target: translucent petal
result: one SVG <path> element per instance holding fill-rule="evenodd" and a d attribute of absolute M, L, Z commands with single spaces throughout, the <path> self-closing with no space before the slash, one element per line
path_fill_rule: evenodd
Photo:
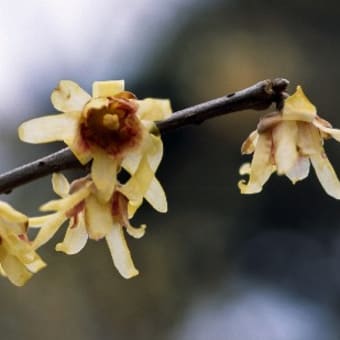
<path fill-rule="evenodd" d="M 23 286 L 32 275 L 26 268 L 24 264 L 19 261 L 16 257 L 11 255 L 7 255 L 1 264 L 3 269 L 7 276 L 10 281 L 15 285 L 19 286 Z"/>
<path fill-rule="evenodd" d="M 163 99 L 148 98 L 141 100 L 137 100 L 138 106 L 137 114 L 141 120 L 146 120 L 153 121 L 162 120 L 167 118 L 171 116 L 172 111 L 170 101 L 167 99 Z"/>
<path fill-rule="evenodd" d="M 299 149 L 299 153 L 302 155 L 309 156 L 315 153 L 319 153 L 320 151 L 320 147 L 322 146 L 322 142 L 320 134 L 318 132 L 317 128 L 316 128 L 311 124 L 310 123 L 298 122 L 298 140 L 297 144 Z"/>
<path fill-rule="evenodd" d="M 67 144 L 71 144 L 73 141 L 76 135 L 78 127 L 78 117 L 74 114 L 57 114 L 33 119 L 23 123 L 19 126 L 18 131 L 19 137 L 22 141 L 30 143 L 46 143 L 56 141 L 63 141 Z"/>
<path fill-rule="evenodd" d="M 98 201 L 94 195 L 92 195 L 86 199 L 85 208 L 85 222 L 88 234 L 90 239 L 98 240 L 104 237 L 109 233 L 112 228 L 113 220 L 109 204 L 103 204 Z"/>
<path fill-rule="evenodd" d="M 151 135 L 153 134 L 148 134 L 147 140 L 146 151 L 147 156 L 151 169 L 155 172 L 157 169 L 162 159 L 163 155 L 163 144 L 161 139 L 159 136 Z"/>
<path fill-rule="evenodd" d="M 251 132 L 249 136 L 247 138 L 243 143 L 241 147 L 241 154 L 252 154 L 255 150 L 255 149 L 259 135 L 256 129 L 255 131 Z"/>
<path fill-rule="evenodd" d="M 266 132 L 259 135 L 258 141 L 256 147 L 251 165 L 250 177 L 248 183 L 243 180 L 239 181 L 238 185 L 242 194 L 248 194 L 257 193 L 261 191 L 263 186 L 270 176 L 275 169 L 272 163 L 271 158 L 271 151 L 272 147 L 271 134 L 270 132 Z"/>
<path fill-rule="evenodd" d="M 126 155 L 123 160 L 121 165 L 122 165 L 123 168 L 131 174 L 135 173 L 138 167 L 142 157 L 142 155 L 139 151 L 137 152 L 132 152 Z"/>
<path fill-rule="evenodd" d="M 51 214 L 45 215 L 44 216 L 32 217 L 29 218 L 29 228 L 40 228 L 46 223 L 49 221 L 52 215 L 55 215 L 55 213 Z"/>
<path fill-rule="evenodd" d="M 167 212 L 168 209 L 166 196 L 164 191 L 159 181 L 154 177 L 153 178 L 150 184 L 149 188 L 145 194 L 145 198 L 154 209 L 158 211 L 163 213 Z"/>
<path fill-rule="evenodd" d="M 92 153 L 91 149 L 84 141 L 80 134 L 79 129 L 78 129 L 73 140 L 71 142 L 65 141 L 65 142 L 68 146 L 72 152 L 80 162 L 80 163 L 84 165 L 89 162 L 92 158 Z"/>
<path fill-rule="evenodd" d="M 56 245 L 56 250 L 63 252 L 69 255 L 75 254 L 82 250 L 86 244 L 88 239 L 88 234 L 86 228 L 83 214 L 78 214 L 78 223 L 74 226 L 69 225 L 66 232 L 64 240 Z"/>
<path fill-rule="evenodd" d="M 286 174 L 294 165 L 298 159 L 297 142 L 298 134 L 298 130 L 296 122 L 292 121 L 286 121 L 280 123 L 272 130 L 272 134 L 274 149 L 274 153 L 275 163 L 277 167 L 277 171 L 279 175 Z"/>
<path fill-rule="evenodd" d="M 340 129 L 337 129 L 331 128 L 322 124 L 322 121 L 317 119 L 314 119 L 313 121 L 313 125 L 323 132 L 331 136 L 336 140 L 340 142 Z"/>
<path fill-rule="evenodd" d="M 239 170 L 239 174 L 242 176 L 245 175 L 249 175 L 251 172 L 251 165 L 249 162 L 242 164 Z"/>
<path fill-rule="evenodd" d="M 59 83 L 57 88 L 52 92 L 51 96 L 51 100 L 54 107 L 58 110 L 62 112 L 82 111 L 85 105 L 92 97 L 85 91 L 76 83 L 72 81 L 68 80 L 63 80 L 59 82 Z"/>
<path fill-rule="evenodd" d="M 35 239 L 33 240 L 32 245 L 35 250 L 47 242 L 51 239 L 66 220 L 67 218 L 64 213 L 56 213 L 54 214 L 49 215 L 49 219 L 45 221 L 44 225 L 42 225 Z"/>
<path fill-rule="evenodd" d="M 68 181 L 64 175 L 60 173 L 53 173 L 52 178 L 52 186 L 55 193 L 62 197 L 66 197 L 68 195 L 70 188 L 69 182 Z"/>
<path fill-rule="evenodd" d="M 93 159 L 91 171 L 91 175 L 94 183 L 98 191 L 98 196 L 103 202 L 107 202 L 111 197 L 113 193 L 116 184 L 117 168 L 117 160 L 111 156 L 99 150 L 93 153 Z"/>
<path fill-rule="evenodd" d="M 147 225 L 143 224 L 139 227 L 138 228 L 134 227 L 129 223 L 126 226 L 127 233 L 131 236 L 137 239 L 138 239 L 144 236 L 145 232 L 146 226 Z"/>
<path fill-rule="evenodd" d="M 135 267 L 123 233 L 122 227 L 118 224 L 115 223 L 110 233 L 106 236 L 106 240 L 115 266 L 119 272 L 124 278 L 128 279 L 138 275 L 138 271 Z"/>
<path fill-rule="evenodd" d="M 340 199 L 340 183 L 338 178 L 323 149 L 321 153 L 316 153 L 310 156 L 311 162 L 315 170 L 317 176 L 322 186 L 327 194 L 337 199 Z"/>
<path fill-rule="evenodd" d="M 9 222 L 13 222 L 26 224 L 28 220 L 27 216 L 19 212 L 12 207 L 7 203 L 2 201 L 0 201 L 0 214 L 1 218 L 6 220 Z"/>
<path fill-rule="evenodd" d="M 287 176 L 292 182 L 294 184 L 298 181 L 300 181 L 304 179 L 309 176 L 310 163 L 309 158 L 305 156 L 300 156 L 294 165 L 286 174 Z"/>
<path fill-rule="evenodd" d="M 284 106 L 282 112 L 282 119 L 287 120 L 294 120 L 301 121 L 312 122 L 315 117 L 317 112 L 316 108 L 308 99 L 303 92 L 301 87 L 298 86 L 295 93 L 287 98 L 284 103 Z"/>
<path fill-rule="evenodd" d="M 64 211 L 64 212 L 71 209 L 90 195 L 90 191 L 89 187 L 90 183 L 72 194 L 60 199 L 56 200 L 52 200 L 46 203 L 40 207 L 41 212 L 42 211 Z"/>
<path fill-rule="evenodd" d="M 25 265 L 28 270 L 32 273 L 36 273 L 47 266 L 47 265 L 38 255 L 34 261 L 30 263 L 26 263 Z"/>
<path fill-rule="evenodd" d="M 92 89 L 92 94 L 93 98 L 102 97 L 111 97 L 123 91 L 124 91 L 124 80 L 116 80 L 114 81 L 97 81 L 93 82 Z"/>

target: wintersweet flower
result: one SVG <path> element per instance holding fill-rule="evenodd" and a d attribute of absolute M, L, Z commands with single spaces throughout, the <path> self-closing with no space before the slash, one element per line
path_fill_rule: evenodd
<path fill-rule="evenodd" d="M 69 222 L 63 242 L 56 244 L 56 250 L 70 255 L 78 253 L 86 245 L 88 238 L 96 240 L 105 238 L 111 253 L 112 258 L 115 266 L 124 278 L 130 278 L 138 274 L 138 270 L 135 267 L 124 236 L 124 228 L 129 235 L 135 238 L 141 238 L 145 232 L 145 225 L 135 228 L 130 224 L 128 216 L 128 198 L 120 190 L 121 185 L 116 182 L 116 189 L 110 199 L 104 203 L 99 200 L 97 196 L 97 190 L 90 176 L 85 177 L 74 181 L 70 184 L 62 174 L 53 174 L 52 179 L 53 189 L 62 199 L 53 200 L 45 204 L 41 208 L 42 211 L 55 211 L 54 213 L 43 216 L 31 218 L 29 220 L 30 227 L 36 227 L 41 228 L 33 242 L 33 246 L 37 248 L 41 246 L 51 239 L 64 222 L 68 220 Z"/>
<path fill-rule="evenodd" d="M 93 159 L 91 171 L 92 178 L 98 190 L 98 196 L 104 202 L 110 199 L 115 188 L 116 176 L 121 166 L 133 176 L 139 167 L 141 159 L 148 163 L 148 170 L 144 166 L 144 171 L 151 171 L 155 173 L 162 157 L 163 147 L 161 139 L 153 122 L 167 118 L 171 113 L 170 100 L 147 98 L 139 101 L 131 92 L 124 91 L 124 80 L 93 82 L 92 97 L 74 82 L 64 79 L 52 93 L 51 100 L 55 108 L 64 113 L 33 119 L 22 124 L 18 129 L 20 140 L 31 143 L 43 143 L 55 141 L 64 141 L 81 163 L 85 164 Z M 146 193 L 145 198 L 157 209 L 163 212 L 167 210 L 165 196 L 162 188 L 157 180 L 153 177 L 150 189 L 154 192 Z M 162 206 L 152 200 L 155 190 L 158 196 L 163 195 Z"/>
<path fill-rule="evenodd" d="M 274 171 L 279 175 L 286 175 L 293 183 L 302 180 L 308 176 L 311 163 L 322 186 L 327 193 L 336 199 L 340 199 L 340 182 L 325 152 L 323 145 L 324 140 L 332 137 L 340 142 L 340 130 L 332 128 L 331 124 L 318 116 L 316 108 L 308 99 L 299 85 L 296 92 L 287 98 L 281 111 L 268 114 L 261 119 L 256 130 L 252 132 L 243 144 L 241 150 L 242 154 L 254 154 L 251 164 L 246 162 L 240 169 L 240 175 L 248 174 L 249 178 L 247 184 L 243 179 L 238 183 L 242 194 L 258 193 Z"/>
<path fill-rule="evenodd" d="M 18 286 L 24 285 L 29 278 L 45 266 L 45 264 L 34 250 L 27 236 L 26 230 L 27 232 L 28 219 L 26 216 L 12 208 L 10 205 L 4 202 L 0 202 L 0 273 L 5 276 L 14 284 Z"/>

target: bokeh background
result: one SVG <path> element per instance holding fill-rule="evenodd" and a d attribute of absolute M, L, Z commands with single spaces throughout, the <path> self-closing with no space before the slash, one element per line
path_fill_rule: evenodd
<path fill-rule="evenodd" d="M 240 196 L 237 186 L 239 166 L 248 159 L 239 154 L 241 142 L 256 125 L 262 112 L 248 111 L 217 118 L 199 126 L 183 128 L 164 136 L 165 156 L 158 173 L 167 193 L 170 211 L 162 216 L 146 205 L 133 220 L 135 224 L 148 223 L 147 235 L 141 240 L 128 239 L 135 262 L 141 273 L 139 277 L 126 281 L 115 271 L 105 242 L 90 242 L 79 255 L 68 256 L 54 252 L 54 244 L 63 237 L 64 230 L 40 251 L 50 265 L 22 288 L 16 288 L 4 279 L 0 280 L 0 326 L 2 339 L 52 340 L 61 339 L 218 340 L 337 340 L 340 335 L 340 203 L 324 194 L 313 171 L 306 180 L 294 186 L 284 177 L 273 176 L 260 195 Z M 60 79 L 72 79 L 89 91 L 93 80 L 125 79 L 128 88 L 141 97 L 169 97 L 176 110 L 246 87 L 260 80 L 280 76 L 291 80 L 290 93 L 299 83 L 318 108 L 320 115 L 340 128 L 339 104 L 340 8 L 338 1 L 190 0 L 131 0 L 126 2 L 114 0 L 31 0 L 0 0 L 0 7 L 0 132 L 1 172 L 60 149 L 62 144 L 36 146 L 20 143 L 16 136 L 16 126 L 26 119 L 54 111 L 49 100 L 50 93 Z M 4 198 L 29 215 L 36 215 L 38 206 L 53 196 L 49 177 L 19 188 Z M 327 152 L 335 168 L 340 170 L 340 144 L 327 140 Z"/>

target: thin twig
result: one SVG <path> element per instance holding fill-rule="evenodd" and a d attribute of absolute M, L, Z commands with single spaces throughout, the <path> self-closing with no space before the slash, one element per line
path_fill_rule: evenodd
<path fill-rule="evenodd" d="M 286 95 L 285 91 L 289 83 L 286 79 L 280 78 L 272 80 L 264 80 L 259 82 L 252 86 L 236 92 L 175 112 L 166 120 L 156 122 L 159 132 L 164 133 L 191 124 L 199 124 L 206 120 L 217 116 L 248 109 L 265 110 L 274 102 L 278 108 L 280 108 Z M 67 147 L 57 152 L 9 171 L 0 176 L 0 193 L 9 193 L 15 188 L 24 184 L 58 171 L 69 169 L 81 168 L 82 166 Z"/>

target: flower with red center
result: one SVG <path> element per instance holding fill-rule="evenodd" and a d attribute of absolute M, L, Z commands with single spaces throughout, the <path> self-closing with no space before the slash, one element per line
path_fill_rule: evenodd
<path fill-rule="evenodd" d="M 151 170 L 155 173 L 162 157 L 163 148 L 162 143 L 153 122 L 167 118 L 171 113 L 171 108 L 168 100 L 148 98 L 140 101 L 130 92 L 124 91 L 124 81 L 102 81 L 93 83 L 92 97 L 72 81 L 65 80 L 60 82 L 58 87 L 52 92 L 51 101 L 55 108 L 64 113 L 33 119 L 20 125 L 18 132 L 21 140 L 31 143 L 42 143 L 63 140 L 81 163 L 85 164 L 93 158 L 91 175 L 98 190 L 99 198 L 104 202 L 110 199 L 114 190 L 117 173 L 122 165 L 133 176 L 139 165 L 141 159 L 146 158 Z M 152 179 L 154 189 L 164 193 L 157 179 Z M 162 206 L 161 210 L 166 211 L 166 206 Z"/>
<path fill-rule="evenodd" d="M 4 202 L 0 202 L 0 273 L 5 276 L 14 284 L 18 286 L 23 286 L 30 277 L 45 266 L 45 264 L 33 248 L 27 236 L 26 230 L 27 232 L 28 219 L 26 216 L 12 208 L 10 205 Z"/>
<path fill-rule="evenodd" d="M 302 180 L 308 176 L 311 163 L 322 186 L 327 193 L 336 199 L 340 199 L 340 182 L 331 164 L 328 159 L 323 146 L 324 139 L 333 138 L 340 142 L 340 130 L 332 128 L 331 124 L 318 116 L 315 107 L 304 94 L 300 86 L 298 86 L 296 92 L 287 98 L 281 111 L 268 114 L 261 119 L 256 130 L 252 132 L 243 144 L 241 150 L 243 154 L 254 154 L 251 164 L 246 162 L 240 169 L 240 175 L 248 174 L 249 178 L 247 184 L 243 179 L 239 183 L 241 193 L 247 194 L 258 193 L 274 171 L 281 175 L 286 175 L 293 183 Z"/>
<path fill-rule="evenodd" d="M 124 278 L 130 278 L 138 274 L 138 270 L 134 266 L 124 235 L 124 228 L 129 235 L 135 238 L 141 238 L 145 232 L 145 224 L 136 229 L 130 224 L 128 216 L 128 208 L 129 198 L 119 191 L 122 186 L 117 181 L 115 191 L 108 201 L 104 203 L 98 200 L 96 187 L 93 182 L 90 176 L 85 177 L 74 181 L 70 184 L 64 176 L 60 174 L 53 174 L 52 181 L 54 191 L 62 198 L 45 203 L 41 208 L 42 211 L 56 211 L 48 215 L 37 217 L 29 218 L 29 226 L 41 228 L 32 244 L 36 248 L 41 246 L 51 239 L 65 221 L 69 221 L 66 233 L 63 242 L 56 244 L 56 250 L 70 255 L 78 253 L 86 245 L 88 238 L 98 240 L 105 238 L 111 253 L 112 258 L 115 266 Z"/>

